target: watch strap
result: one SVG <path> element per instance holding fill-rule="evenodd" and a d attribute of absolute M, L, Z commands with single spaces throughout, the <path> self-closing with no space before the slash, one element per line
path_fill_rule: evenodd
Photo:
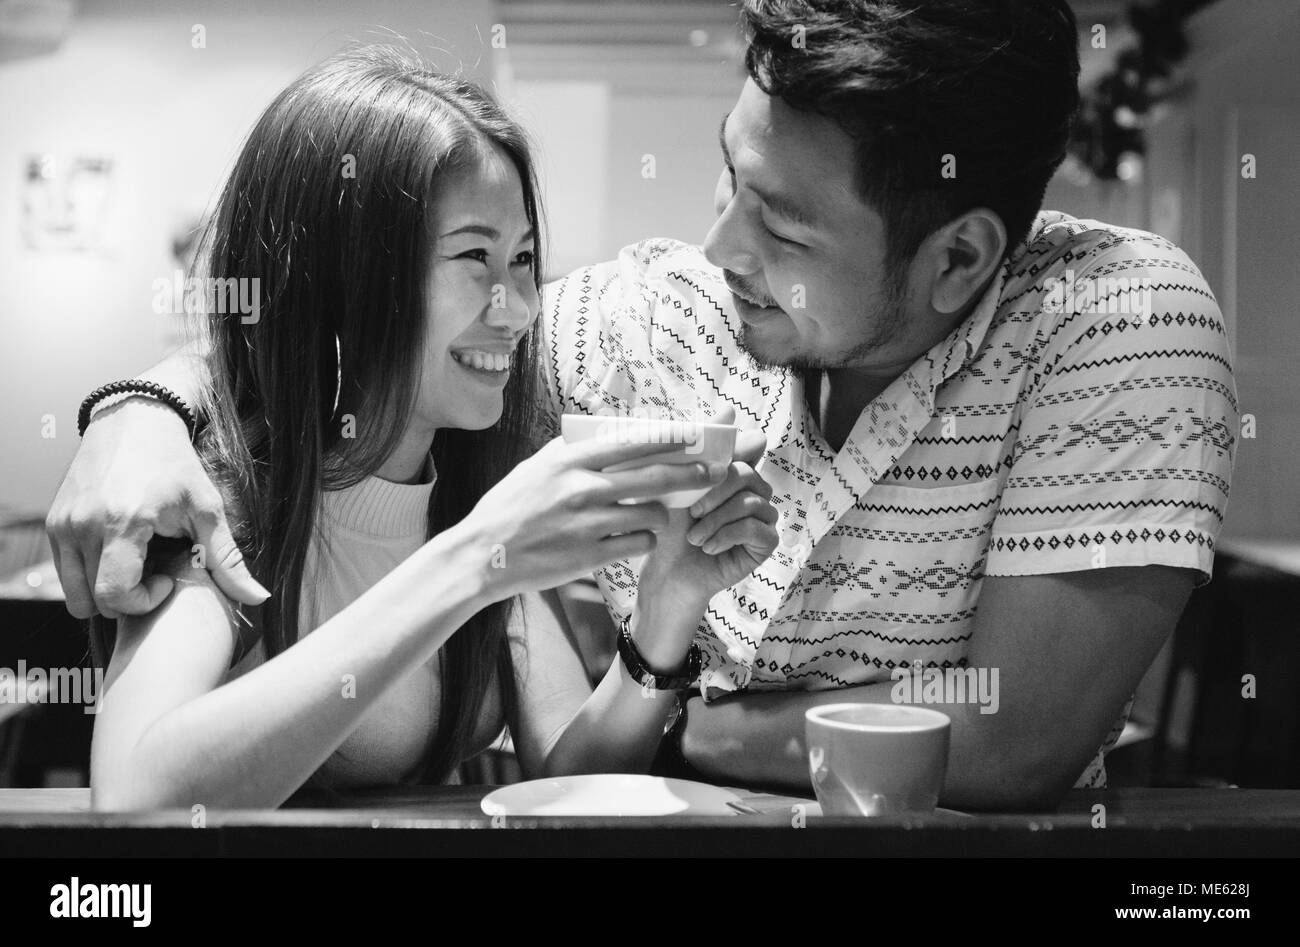
<path fill-rule="evenodd" d="M 664 691 L 677 691 L 689 686 L 698 678 L 701 664 L 701 656 L 697 645 L 692 643 L 688 653 L 686 670 L 683 674 L 668 675 L 658 674 L 649 668 L 630 636 L 630 618 L 620 622 L 618 640 L 618 653 L 629 676 L 643 688 Z"/>

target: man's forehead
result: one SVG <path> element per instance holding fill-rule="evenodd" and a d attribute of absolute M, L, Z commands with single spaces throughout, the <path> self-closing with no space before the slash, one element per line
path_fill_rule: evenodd
<path fill-rule="evenodd" d="M 843 200 L 862 201 L 855 187 L 855 152 L 852 139 L 829 119 L 817 114 L 795 109 L 776 97 L 768 96 L 750 80 L 730 113 L 723 117 L 720 134 L 733 162 L 753 162 L 749 169 L 759 175 L 758 185 L 779 189 L 785 194 L 816 205 L 817 209 L 829 211 L 842 206 Z"/>

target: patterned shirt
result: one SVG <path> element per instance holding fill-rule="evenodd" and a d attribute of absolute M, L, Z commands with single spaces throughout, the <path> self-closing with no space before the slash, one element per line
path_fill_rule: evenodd
<path fill-rule="evenodd" d="M 867 405 L 838 454 L 827 445 L 809 411 L 800 372 L 758 367 L 738 344 L 741 326 L 720 273 L 694 245 L 655 239 L 625 248 L 616 261 L 581 269 L 547 288 L 542 324 L 550 409 L 558 413 L 625 414 L 690 420 L 732 405 L 740 426 L 762 428 L 769 444 L 758 469 L 773 487 L 781 546 L 753 575 L 712 600 L 696 637 L 704 656 L 701 691 L 706 698 L 740 690 L 841 688 L 889 680 L 897 668 L 965 668 L 983 576 L 1038 575 L 1104 567 L 1160 564 L 1197 570 L 1197 585 L 1208 581 L 1228 493 L 1237 426 L 1237 405 L 1223 317 L 1200 272 L 1182 251 L 1162 237 L 1045 211 L 1007 259 L 969 317 Z M 633 609 L 639 563 L 623 561 L 601 569 L 596 579 L 616 621 Z M 1105 785 L 1103 759 L 1127 719 L 1128 706 L 1077 785 Z"/>

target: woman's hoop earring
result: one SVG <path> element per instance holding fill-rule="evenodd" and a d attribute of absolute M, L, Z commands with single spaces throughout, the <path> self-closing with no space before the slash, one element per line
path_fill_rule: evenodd
<path fill-rule="evenodd" d="M 341 395 L 342 372 L 341 357 L 341 345 L 338 334 L 335 332 L 336 350 L 336 363 L 337 367 L 336 376 L 336 390 L 330 420 L 333 421 L 337 413 Z"/>

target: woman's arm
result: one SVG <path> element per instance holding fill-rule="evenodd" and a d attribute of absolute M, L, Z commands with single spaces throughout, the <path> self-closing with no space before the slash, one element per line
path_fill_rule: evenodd
<path fill-rule="evenodd" d="M 569 581 L 608 561 L 647 554 L 667 514 L 659 504 L 621 502 L 711 483 L 707 470 L 659 464 L 607 475 L 603 469 L 663 450 L 654 443 L 565 445 L 557 439 L 498 483 L 460 524 L 432 539 L 345 609 L 280 655 L 238 679 L 220 686 L 233 646 L 231 613 L 206 572 L 192 569 L 155 615 L 123 619 L 96 728 L 92 756 L 92 787 L 98 808 L 279 805 L 326 760 L 387 688 L 429 659 L 464 622 L 490 602 Z"/>
<path fill-rule="evenodd" d="M 121 619 L 94 730 L 91 766 L 93 806 L 99 810 L 167 807 L 263 807 L 280 805 L 338 748 L 372 705 L 396 681 L 429 660 L 453 632 L 489 601 L 478 556 L 465 536 L 453 530 L 436 537 L 340 613 L 280 655 L 231 682 L 220 685 L 233 653 L 239 619 L 205 570 L 188 568 L 165 603 L 152 615 Z"/>
<path fill-rule="evenodd" d="M 517 719 L 511 722 L 511 732 L 522 770 L 528 778 L 592 772 L 645 772 L 653 759 L 675 698 L 672 693 L 644 689 L 631 678 L 617 657 L 594 691 L 555 591 L 525 597 L 515 661 L 519 696 Z M 640 595 L 631 628 L 635 641 L 639 629 L 652 627 L 660 634 L 689 642 L 708 601 L 657 594 Z"/>
<path fill-rule="evenodd" d="M 672 693 L 640 687 L 617 658 L 592 693 L 557 600 L 551 607 L 525 609 L 527 653 L 519 664 L 520 722 L 512 730 L 523 768 L 533 776 L 594 772 L 645 772 L 653 760 L 675 699 Z M 673 510 L 640 574 L 637 597 L 628 632 L 647 667 L 659 674 L 684 673 L 689 648 L 711 596 L 740 580 L 764 561 L 777 544 L 770 488 L 751 466 L 763 452 L 763 435 L 745 432 L 724 480 L 689 510 Z"/>

